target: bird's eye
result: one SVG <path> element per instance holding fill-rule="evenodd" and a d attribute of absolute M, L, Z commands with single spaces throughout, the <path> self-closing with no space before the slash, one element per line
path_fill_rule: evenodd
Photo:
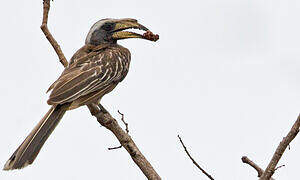
<path fill-rule="evenodd" d="M 106 30 L 104 31 L 109 31 L 113 29 L 113 23 L 105 23 L 102 27 L 102 29 Z"/>

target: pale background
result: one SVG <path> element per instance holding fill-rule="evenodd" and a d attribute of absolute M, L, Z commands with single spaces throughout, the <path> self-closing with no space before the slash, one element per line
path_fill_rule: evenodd
<path fill-rule="evenodd" d="M 300 24 L 300 2 L 289 0 L 235 0 L 183 1 L 159 0 L 143 1 L 139 0 L 113 1 L 74 0 L 70 1 L 56 0 L 52 5 L 49 19 L 49 27 L 68 58 L 83 45 L 87 33 L 91 25 L 98 20 L 106 17 L 119 18 L 129 17 L 136 18 L 154 32 L 160 34 L 160 40 L 156 43 L 140 40 L 126 40 L 119 43 L 130 49 L 132 53 L 132 62 L 130 71 L 126 79 L 111 93 L 103 98 L 103 104 L 118 119 L 117 109 L 124 113 L 130 129 L 130 134 L 163 179 L 207 179 L 188 159 L 177 139 L 179 133 L 194 157 L 203 167 L 217 179 L 251 180 L 257 178 L 254 169 L 242 163 L 240 159 L 243 155 L 247 155 L 262 167 L 265 168 L 277 146 L 297 118 L 300 105 Z M 42 0 L 32 1 L 1 1 L 0 11 L 1 25 L 0 32 L 1 48 L 0 92 L 1 96 L 0 161 L 1 167 L 17 147 L 49 108 L 46 102 L 48 96 L 45 92 L 49 86 L 59 75 L 63 69 L 56 55 L 39 28 L 42 16 Z M 42 180 L 122 179 L 137 180 L 145 178 L 124 149 L 110 151 L 106 148 L 118 145 L 116 138 L 92 117 L 85 106 L 67 113 L 41 151 L 34 164 L 20 171 L 0 172 L 0 180 Z M 279 164 L 287 166 L 277 171 L 274 177 L 281 180 L 299 179 L 300 136 L 291 143 L 291 149 L 286 152 Z"/>

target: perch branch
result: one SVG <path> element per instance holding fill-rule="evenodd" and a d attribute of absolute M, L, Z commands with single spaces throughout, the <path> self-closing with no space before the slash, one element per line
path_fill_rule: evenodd
<path fill-rule="evenodd" d="M 88 106 L 88 107 L 92 115 L 95 116 L 100 124 L 110 130 L 117 138 L 130 155 L 133 160 L 141 170 L 148 179 L 153 180 L 161 180 L 160 176 L 159 176 L 151 165 L 143 155 L 129 135 L 121 128 L 117 122 L 101 104 L 98 105 L 92 104 Z M 43 19 L 42 23 L 41 28 L 45 35 L 57 54 L 63 66 L 66 67 L 69 65 L 60 47 L 57 42 L 51 34 L 48 29 L 47 24 L 48 19 L 48 15 L 50 8 L 50 0 L 43 0 Z M 101 109 L 100 111 L 99 106 Z"/>
<path fill-rule="evenodd" d="M 121 128 L 116 120 L 111 116 L 109 112 L 105 111 L 104 112 L 95 104 L 90 104 L 88 106 L 92 115 L 95 116 L 100 124 L 105 127 L 113 133 L 117 138 L 121 144 L 127 151 L 130 155 L 133 160 L 138 166 L 147 178 L 153 180 L 159 180 L 161 179 L 154 169 L 144 156 L 140 151 L 132 139 L 127 132 L 126 132 Z"/>
<path fill-rule="evenodd" d="M 193 158 L 188 151 L 180 136 L 178 135 L 179 140 L 182 145 L 184 149 L 184 150 L 188 156 L 192 161 L 195 166 L 203 173 L 211 180 L 213 180 L 215 179 L 202 168 L 200 166 Z"/>
<path fill-rule="evenodd" d="M 271 178 L 275 171 L 277 165 L 283 154 L 285 150 L 289 145 L 292 140 L 296 137 L 299 131 L 300 123 L 300 114 L 289 132 L 286 137 L 283 138 L 283 139 L 278 146 L 273 156 L 266 169 L 260 178 L 260 180 L 268 180 Z"/>

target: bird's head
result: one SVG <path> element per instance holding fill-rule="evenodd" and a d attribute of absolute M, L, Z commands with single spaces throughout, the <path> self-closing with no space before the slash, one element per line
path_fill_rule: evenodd
<path fill-rule="evenodd" d="M 95 23 L 91 28 L 86 38 L 85 44 L 88 45 L 98 45 L 108 43 L 116 43 L 117 41 L 118 40 L 132 38 L 140 38 L 149 40 L 154 41 L 158 40 L 158 35 L 154 35 L 144 26 L 138 23 L 137 20 L 133 19 L 125 18 L 127 19 L 103 19 Z M 142 35 L 134 32 L 126 31 L 124 31 L 128 29 L 137 29 L 147 32 Z M 150 35 L 148 34 L 151 33 Z"/>

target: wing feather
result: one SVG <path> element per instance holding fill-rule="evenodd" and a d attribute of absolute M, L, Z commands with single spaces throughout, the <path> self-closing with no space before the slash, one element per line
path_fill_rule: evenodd
<path fill-rule="evenodd" d="M 85 55 L 89 57 L 89 58 L 83 62 L 79 61 L 73 60 L 74 63 L 69 66 L 69 68 L 66 68 L 62 75 L 50 88 L 53 89 L 50 95 L 48 102 L 50 104 L 60 104 L 73 101 L 79 98 L 94 92 L 99 91 L 106 89 L 109 85 L 113 85 L 119 81 L 124 78 L 124 71 L 128 71 L 123 61 L 126 57 L 121 55 L 121 53 L 115 53 L 118 51 L 108 50 L 106 51 L 100 51 L 96 56 L 94 51 L 92 55 Z M 84 59 L 83 57 L 79 57 L 80 60 Z M 75 63 L 78 62 L 78 64 Z"/>

